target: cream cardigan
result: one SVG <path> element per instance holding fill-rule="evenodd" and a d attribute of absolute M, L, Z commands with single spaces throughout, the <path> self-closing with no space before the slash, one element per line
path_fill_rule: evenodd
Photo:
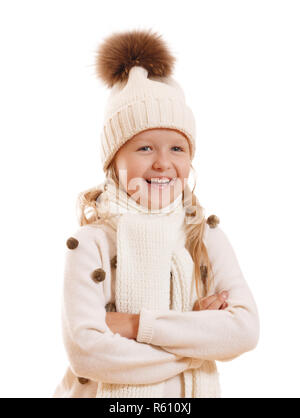
<path fill-rule="evenodd" d="M 116 244 L 114 231 L 108 226 L 85 225 L 79 228 L 72 236 L 81 243 L 75 251 L 66 250 L 64 292 L 62 312 L 63 338 L 70 364 L 62 380 L 56 389 L 53 397 L 96 398 L 98 382 L 125 384 L 149 384 L 165 381 L 165 397 L 185 397 L 183 390 L 183 372 L 190 369 L 198 368 L 203 360 L 227 361 L 255 348 L 259 338 L 259 319 L 256 305 L 239 265 L 233 249 L 227 237 L 220 227 L 212 228 L 206 225 L 204 239 L 215 276 L 215 285 L 211 293 L 229 290 L 228 308 L 219 312 L 214 310 L 182 312 L 141 310 L 137 340 L 129 340 L 118 334 L 113 334 L 105 322 L 106 311 L 113 309 L 115 284 L 115 266 Z M 95 274 L 94 281 L 90 277 L 91 272 L 95 270 L 95 265 L 106 272 L 105 280 Z M 193 299 L 197 298 L 194 290 Z"/>

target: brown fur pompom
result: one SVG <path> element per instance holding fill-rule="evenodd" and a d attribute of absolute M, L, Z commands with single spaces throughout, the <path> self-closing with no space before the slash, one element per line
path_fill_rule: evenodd
<path fill-rule="evenodd" d="M 155 33 L 151 33 L 151 30 L 137 30 L 115 33 L 106 38 L 99 48 L 96 62 L 97 74 L 105 84 L 111 87 L 117 82 L 127 80 L 130 69 L 135 66 L 142 66 L 147 70 L 149 76 L 155 76 L 166 77 L 171 75 L 176 58 L 171 55 L 165 42 L 161 39 L 161 35 Z"/>

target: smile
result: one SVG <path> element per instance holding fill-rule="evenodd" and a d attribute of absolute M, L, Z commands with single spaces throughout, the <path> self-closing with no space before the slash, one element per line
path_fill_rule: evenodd
<path fill-rule="evenodd" d="M 169 179 L 154 179 L 154 178 L 150 180 L 146 179 L 147 184 L 148 182 L 149 187 L 153 187 L 161 189 L 171 186 L 175 183 L 176 179 L 177 178 Z"/>

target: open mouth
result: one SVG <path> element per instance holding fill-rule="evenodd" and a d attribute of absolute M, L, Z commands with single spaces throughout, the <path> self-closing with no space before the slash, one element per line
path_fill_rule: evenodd
<path fill-rule="evenodd" d="M 147 183 L 148 183 L 150 187 L 154 187 L 163 188 L 170 186 L 174 184 L 176 180 L 176 178 L 170 179 L 157 179 L 153 178 L 151 179 L 145 179 Z"/>

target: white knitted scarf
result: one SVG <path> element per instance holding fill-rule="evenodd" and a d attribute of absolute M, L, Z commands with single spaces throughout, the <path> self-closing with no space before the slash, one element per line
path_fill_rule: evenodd
<path fill-rule="evenodd" d="M 99 185 L 102 191 L 97 200 L 97 210 L 100 217 L 106 213 L 110 214 L 109 223 L 116 232 L 117 264 L 115 290 L 115 303 L 117 312 L 139 313 L 142 308 L 159 311 L 164 310 L 191 311 L 193 307 L 192 292 L 194 263 L 189 252 L 185 247 L 186 236 L 184 231 L 185 211 L 182 201 L 182 195 L 178 196 L 169 206 L 156 210 L 150 210 L 139 204 L 122 189 L 116 187 L 114 182 L 108 177 L 106 184 Z M 199 368 L 189 369 L 183 372 L 184 378 L 184 398 L 219 397 L 219 386 L 218 375 L 214 361 L 199 361 Z M 164 387 L 165 381 L 159 383 L 134 385 L 128 384 L 115 384 L 99 382 L 96 398 L 164 398 Z"/>

